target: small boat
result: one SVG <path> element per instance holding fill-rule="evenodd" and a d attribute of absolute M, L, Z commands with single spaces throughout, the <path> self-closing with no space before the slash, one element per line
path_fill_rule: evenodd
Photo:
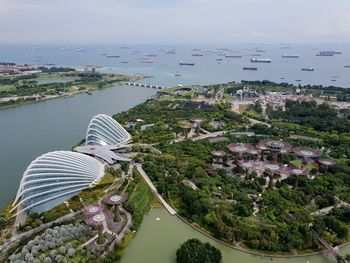
<path fill-rule="evenodd" d="M 294 81 L 298 82 L 301 82 L 303 80 L 300 79 L 298 79 Z"/>
<path fill-rule="evenodd" d="M 345 65 L 344 68 L 350 68 L 350 65 Z"/>
<path fill-rule="evenodd" d="M 147 54 L 146 52 L 145 57 L 157 57 L 157 55 L 155 54 Z"/>
<path fill-rule="evenodd" d="M 92 92 L 91 92 L 87 90 L 87 91 L 84 92 L 88 95 L 93 95 Z"/>
<path fill-rule="evenodd" d="M 243 70 L 250 70 L 255 71 L 259 69 L 256 67 L 243 67 Z"/>
<path fill-rule="evenodd" d="M 175 77 L 180 77 L 181 75 L 178 71 L 175 73 Z"/>
<path fill-rule="evenodd" d="M 124 61 L 120 62 L 123 64 L 128 64 L 128 61 Z"/>
<path fill-rule="evenodd" d="M 283 80 L 286 78 L 282 77 L 279 79 Z"/>
<path fill-rule="evenodd" d="M 105 53 L 100 53 L 101 56 L 107 56 L 109 54 Z"/>
<path fill-rule="evenodd" d="M 314 71 L 314 68 L 303 68 L 300 70 L 305 71 Z"/>
<path fill-rule="evenodd" d="M 217 58 L 216 61 L 223 61 L 223 59 L 221 58 Z"/>
<path fill-rule="evenodd" d="M 180 61 L 179 64 L 181 66 L 194 66 L 195 64 L 196 63 L 188 62 L 184 62 Z"/>
<path fill-rule="evenodd" d="M 107 58 L 118 58 L 121 56 L 117 55 L 106 55 Z"/>
<path fill-rule="evenodd" d="M 200 54 L 196 53 L 197 54 L 192 54 L 192 56 L 197 57 L 202 57 L 203 55 L 204 54 Z"/>

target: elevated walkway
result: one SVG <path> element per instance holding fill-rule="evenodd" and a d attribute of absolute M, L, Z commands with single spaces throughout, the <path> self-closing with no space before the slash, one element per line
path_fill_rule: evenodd
<path fill-rule="evenodd" d="M 176 215 L 177 213 L 164 199 L 158 192 L 156 188 L 143 169 L 141 164 L 136 164 L 136 167 L 138 171 L 144 179 L 154 193 L 161 202 L 168 212 L 172 215 Z"/>

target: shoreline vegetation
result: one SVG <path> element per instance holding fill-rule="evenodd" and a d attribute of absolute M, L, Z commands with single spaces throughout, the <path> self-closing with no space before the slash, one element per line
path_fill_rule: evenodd
<path fill-rule="evenodd" d="M 345 247 L 350 241 L 348 227 L 350 223 L 350 182 L 348 178 L 350 170 L 350 139 L 348 128 L 350 124 L 349 91 L 341 89 L 334 90 L 330 87 L 299 87 L 287 84 L 283 85 L 271 82 L 245 82 L 202 86 L 179 87 L 158 91 L 157 96 L 124 112 L 116 114 L 112 117 L 125 127 L 132 136 L 134 145 L 126 151 L 132 154 L 133 161 L 141 164 L 160 195 L 177 211 L 179 220 L 209 238 L 235 250 L 257 256 L 275 258 L 288 258 L 318 255 L 326 252 L 316 238 L 321 237 L 332 246 Z M 71 211 L 78 212 L 87 205 L 95 204 L 113 185 L 122 196 L 127 196 L 124 202 L 125 209 L 132 217 L 131 232 L 126 233 L 118 246 L 94 253 L 87 258 L 92 259 L 97 255 L 104 255 L 104 263 L 113 262 L 120 259 L 136 235 L 145 214 L 160 206 L 156 195 L 136 169 L 122 164 L 119 170 L 108 170 L 103 180 L 94 188 L 85 190 L 65 203 L 39 215 L 30 215 L 20 229 L 30 231 L 40 226 L 67 216 Z M 258 145 L 262 138 L 286 142 L 294 147 L 307 147 L 311 149 L 320 149 L 320 157 L 333 161 L 337 165 L 323 166 L 317 159 L 303 160 L 293 151 L 275 159 L 267 153 L 260 155 L 264 163 L 276 163 L 303 171 L 303 175 L 260 172 L 240 167 L 238 157 L 228 151 L 228 144 Z M 9 220 L 8 208 L 0 216 L 1 235 L 11 238 L 13 221 Z M 248 162 L 257 161 L 255 153 L 249 153 L 241 157 Z M 119 181 L 117 176 L 124 172 L 125 177 L 134 179 Z M 80 259 L 86 257 L 80 250 L 75 256 Z M 80 217 L 74 219 L 75 223 L 82 222 Z M 217 152 L 225 153 L 220 157 L 216 156 Z M 16 249 L 24 245 L 23 241 Z"/>
<path fill-rule="evenodd" d="M 27 104 L 36 103 L 59 98 L 70 97 L 84 93 L 91 95 L 93 91 L 99 90 L 111 87 L 119 83 L 137 81 L 147 77 L 140 75 L 129 75 L 102 73 L 94 71 L 78 71 L 73 68 L 47 68 L 43 67 L 41 72 L 37 72 L 29 75 L 11 75 L 0 78 L 0 110 L 20 106 Z"/>

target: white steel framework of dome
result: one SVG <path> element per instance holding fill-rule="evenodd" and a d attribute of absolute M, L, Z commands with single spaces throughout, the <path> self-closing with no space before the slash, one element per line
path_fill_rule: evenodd
<path fill-rule="evenodd" d="M 126 143 L 131 140 L 131 136 L 124 128 L 124 127 L 111 117 L 107 115 L 103 114 L 99 114 L 92 118 L 88 126 L 86 137 L 86 145 L 98 145 L 102 146 L 109 145 L 121 144 Z"/>
<path fill-rule="evenodd" d="M 82 190 L 89 187 L 101 179 L 104 173 L 104 165 L 92 157 L 79 153 L 67 151 L 55 151 L 44 154 L 33 160 L 24 173 L 11 211 L 13 211 L 18 208 L 17 214 L 25 211 L 30 212 L 41 212 L 49 209 L 61 203 Z"/>

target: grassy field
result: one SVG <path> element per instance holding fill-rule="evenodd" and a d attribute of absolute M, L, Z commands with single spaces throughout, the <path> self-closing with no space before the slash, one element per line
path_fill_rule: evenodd
<path fill-rule="evenodd" d="M 152 193 L 149 189 L 146 183 L 142 181 L 140 181 L 136 186 L 130 197 L 128 201 L 129 202 L 133 203 L 134 205 L 137 209 L 139 211 L 143 214 L 147 213 L 149 211 L 150 207 L 153 202 L 154 197 Z"/>
<path fill-rule="evenodd" d="M 13 91 L 16 89 L 14 85 L 0 85 L 0 92 Z"/>
<path fill-rule="evenodd" d="M 144 215 L 149 212 L 152 207 L 154 203 L 155 197 L 153 193 L 149 188 L 145 181 L 141 177 L 137 170 L 134 173 L 134 179 L 132 183 L 128 187 L 128 191 L 130 195 L 125 205 L 126 210 L 128 210 L 132 215 L 132 220 L 133 224 L 132 229 L 137 230 L 141 224 Z"/>

